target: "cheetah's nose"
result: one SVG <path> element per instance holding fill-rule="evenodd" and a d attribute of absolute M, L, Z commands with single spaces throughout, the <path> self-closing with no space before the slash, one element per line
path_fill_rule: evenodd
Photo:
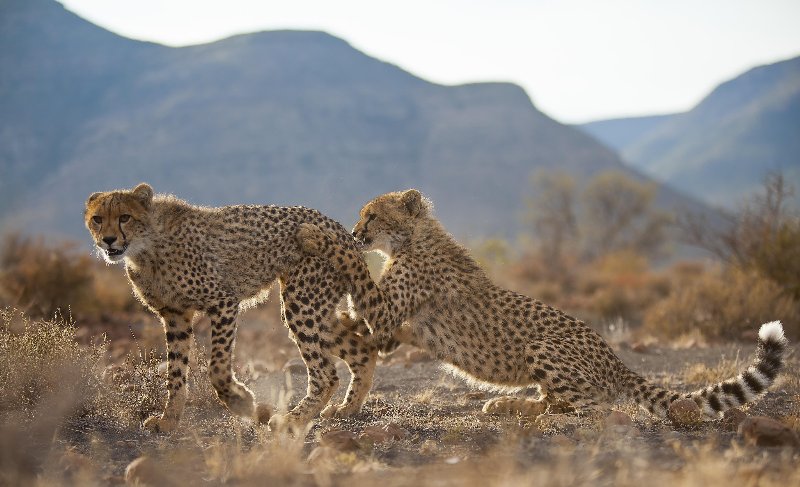
<path fill-rule="evenodd" d="M 112 244 L 117 240 L 117 237 L 115 236 L 110 236 L 106 237 L 103 237 L 103 242 L 110 246 Z"/>

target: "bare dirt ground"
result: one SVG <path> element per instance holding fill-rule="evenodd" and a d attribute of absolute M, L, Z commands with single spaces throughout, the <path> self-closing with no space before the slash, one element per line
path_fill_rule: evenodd
<path fill-rule="evenodd" d="M 607 418 L 569 414 L 532 418 L 485 416 L 481 412 L 482 402 L 493 395 L 472 388 L 414 349 L 402 349 L 379 365 L 373 389 L 362 412 L 354 418 L 318 420 L 301 439 L 273 433 L 265 426 L 232 417 L 222 406 L 207 397 L 211 390 L 200 388 L 190 391 L 191 399 L 180 427 L 170 434 L 154 434 L 90 416 L 73 419 L 59 427 L 55 435 L 40 446 L 41 452 L 55 456 L 37 476 L 38 482 L 117 484 L 125 482 L 125 469 L 134 459 L 145 456 L 152 465 L 129 475 L 128 481 L 158 485 L 200 484 L 267 485 L 568 485 L 582 484 L 611 485 L 671 484 L 798 485 L 800 450 L 796 447 L 762 447 L 746 445 L 733 428 L 719 421 L 684 428 L 655 418 L 627 403 L 616 406 L 634 421 L 629 425 L 609 426 Z M 705 348 L 677 349 L 652 347 L 639 354 L 623 348 L 616 351 L 630 367 L 660 384 L 687 391 L 726 377 L 745 367 L 752 357 L 753 346 L 735 344 Z M 787 370 L 763 400 L 745 412 L 750 416 L 763 415 L 778 419 L 798 430 L 800 387 L 797 347 L 791 348 Z M 305 371 L 291 360 L 283 369 L 256 374 L 248 381 L 259 400 L 274 404 L 294 404 L 305 393 Z M 334 400 L 341 400 L 349 376 L 343 364 L 339 365 L 340 390 Z"/>

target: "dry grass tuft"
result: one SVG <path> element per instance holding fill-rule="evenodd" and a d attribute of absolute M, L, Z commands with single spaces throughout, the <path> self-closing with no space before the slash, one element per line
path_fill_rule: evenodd
<path fill-rule="evenodd" d="M 735 357 L 729 359 L 724 357 L 715 365 L 709 366 L 703 363 L 699 363 L 693 364 L 687 367 L 683 374 L 683 380 L 689 384 L 712 384 L 717 383 L 735 376 L 745 369 L 749 363 L 746 359 L 741 357 L 737 353 Z"/>
<path fill-rule="evenodd" d="M 104 345 L 81 347 L 75 340 L 76 328 L 72 321 L 57 315 L 53 319 L 32 321 L 16 309 L 6 308 L 0 311 L 0 390 L 0 414 L 21 414 L 30 419 L 49 401 L 56 399 L 60 402 L 74 400 L 76 407 L 89 407 L 93 390 L 98 386 L 97 373 L 104 351 Z"/>
<path fill-rule="evenodd" d="M 203 345 L 196 345 L 191 358 L 190 401 L 179 429 L 168 435 L 150 435 L 140 429 L 141 420 L 161 407 L 165 389 L 161 354 L 141 351 L 129 354 L 124 361 L 108 366 L 104 359 L 105 345 L 80 345 L 75 339 L 75 326 L 67 320 L 28 320 L 20 312 L 4 310 L 0 341 L 0 371 L 3 375 L 0 417 L 0 484 L 88 485 L 125 483 L 126 471 L 130 481 L 158 485 L 208 484 L 325 486 L 408 485 L 569 485 L 587 483 L 610 485 L 696 485 L 724 482 L 731 485 L 789 485 L 800 480 L 797 470 L 798 450 L 748 447 L 710 422 L 683 432 L 638 413 L 633 405 L 623 405 L 623 411 L 634 420 L 625 428 L 608 428 L 604 415 L 549 415 L 538 419 L 490 417 L 480 414 L 481 399 L 459 401 L 469 390 L 464 383 L 440 371 L 434 362 L 414 363 L 412 367 L 381 367 L 378 384 L 396 386 L 374 394 L 357 419 L 323 421 L 304 435 L 292 437 L 231 416 L 219 405 L 206 374 Z M 390 421 L 408 433 L 386 442 L 357 441 L 357 449 L 346 450 L 321 442 L 327 431 L 349 432 L 353 437 Z M 744 359 L 734 356 L 707 367 L 676 371 L 678 380 L 704 383 L 726 377 L 742 366 Z M 799 382 L 791 364 L 784 384 L 796 400 Z M 796 425 L 797 406 L 788 405 L 783 414 L 785 424 Z M 301 394 L 305 384 L 298 384 L 284 396 Z M 267 380 L 283 373 L 264 371 Z"/>

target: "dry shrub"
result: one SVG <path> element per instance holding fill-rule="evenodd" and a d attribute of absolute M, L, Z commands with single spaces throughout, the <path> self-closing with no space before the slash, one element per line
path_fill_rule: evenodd
<path fill-rule="evenodd" d="M 569 259 L 568 271 L 558 275 L 552 275 L 540 256 L 529 254 L 512 267 L 509 274 L 518 279 L 511 286 L 536 298 L 574 314 L 590 322 L 605 322 L 620 319 L 635 325 L 641 323 L 644 310 L 669 294 L 670 282 L 664 275 L 650 271 L 647 257 L 629 250 L 607 254 L 591 262 L 583 263 L 575 258 Z"/>
<path fill-rule="evenodd" d="M 770 279 L 763 277 L 757 272 L 729 268 L 725 269 L 712 269 L 696 277 L 685 285 L 675 286 L 669 296 L 648 309 L 645 316 L 644 329 L 652 334 L 667 338 L 674 338 L 698 330 L 709 339 L 753 339 L 761 323 L 781 319 L 788 334 L 796 337 L 800 331 L 800 304 L 787 295 L 780 286 Z"/>
<path fill-rule="evenodd" d="M 105 367 L 107 342 L 82 345 L 76 340 L 76 326 L 72 321 L 58 316 L 50 320 L 32 320 L 18 310 L 6 307 L 0 313 L 0 419 L 6 420 L 11 417 L 36 420 L 41 414 L 57 421 L 73 416 L 91 414 L 128 425 L 137 425 L 152 412 L 161 408 L 165 387 L 166 374 L 159 374 L 158 365 L 162 360 L 154 353 L 130 353 L 122 365 Z M 59 406 L 53 410 L 53 403 Z"/>
<path fill-rule="evenodd" d="M 91 399 L 97 386 L 96 371 L 104 353 L 104 345 L 81 347 L 75 340 L 76 328 L 72 322 L 59 316 L 49 320 L 32 321 L 17 310 L 6 308 L 0 311 L 0 386 L 0 415 L 19 414 L 29 419 L 48 408 L 43 406 L 55 400 L 62 406 L 70 403 L 74 409 L 79 410 L 91 407 Z"/>
<path fill-rule="evenodd" d="M 21 307 L 36 316 L 52 316 L 59 308 L 66 309 L 71 306 L 79 307 L 84 305 L 92 285 L 91 260 L 88 255 L 80 256 L 76 255 L 75 246 L 70 244 L 48 246 L 42 238 L 32 239 L 13 234 L 6 237 L 0 252 L 0 292 L 5 303 Z"/>
<path fill-rule="evenodd" d="M 129 353 L 122 364 L 108 366 L 102 373 L 102 386 L 96 391 L 97 395 L 94 404 L 94 412 L 98 415 L 128 427 L 137 428 L 149 416 L 162 409 L 166 394 L 166 370 L 159 371 L 159 365 L 162 361 L 159 355 L 153 352 L 138 351 Z"/>
<path fill-rule="evenodd" d="M 49 242 L 42 237 L 36 238 L 25 237 L 18 234 L 10 234 L 5 237 L 0 250 L 0 303 L 25 310 L 28 315 L 36 317 L 50 317 L 60 310 L 80 318 L 92 319 L 99 315 L 117 311 L 131 311 L 138 308 L 129 286 L 119 269 L 109 268 L 89 255 L 81 252 L 75 243 L 66 241 Z"/>
<path fill-rule="evenodd" d="M 94 258 L 90 267 L 93 279 L 89 295 L 85 301 L 83 307 L 72 307 L 80 315 L 84 315 L 88 318 L 101 317 L 110 313 L 119 312 L 127 313 L 143 311 L 143 307 L 135 298 L 130 284 L 121 265 L 112 266 L 104 264 Z"/>
<path fill-rule="evenodd" d="M 509 288 L 563 309 L 573 311 L 580 309 L 580 300 L 577 294 L 578 279 L 585 267 L 576 254 L 572 253 L 565 253 L 560 256 L 560 266 L 553 266 L 542 252 L 535 250 L 529 250 L 503 267 L 505 272 L 495 272 L 496 281 Z"/>
<path fill-rule="evenodd" d="M 800 210 L 790 203 L 794 195 L 794 189 L 780 173 L 771 173 L 765 178 L 761 192 L 750 198 L 734 213 L 726 215 L 726 224 L 720 228 L 696 217 L 688 216 L 679 223 L 688 242 L 706 249 L 726 263 L 739 268 L 752 270 L 772 280 L 783 289 L 784 293 L 796 300 L 800 300 Z"/>
<path fill-rule="evenodd" d="M 75 341 L 75 327 L 72 322 L 59 316 L 49 320 L 31 320 L 17 310 L 7 308 L 0 310 L 0 485 L 28 485 L 41 475 L 42 464 L 50 459 L 50 447 L 66 422 L 91 415 L 94 409 L 99 384 L 98 373 L 104 349 L 104 345 L 82 346 Z M 54 483 L 43 481 L 44 486 Z"/>
<path fill-rule="evenodd" d="M 588 312 L 604 321 L 619 318 L 631 323 L 641 323 L 643 310 L 669 293 L 669 283 L 665 278 L 650 271 L 647 258 L 640 254 L 630 251 L 622 251 L 605 255 L 588 265 L 585 272 L 582 276 L 578 287 L 579 293 L 586 296 L 585 306 Z"/>
<path fill-rule="evenodd" d="M 113 364 L 106 367 L 102 374 L 103 382 L 94 402 L 95 414 L 101 416 L 130 428 L 138 428 L 145 419 L 154 414 L 162 412 L 167 396 L 167 364 L 163 353 L 152 350 L 136 350 L 129 353 L 121 364 Z M 208 356 L 206 349 L 195 342 L 190 353 L 189 371 L 187 375 L 188 403 L 201 410 L 221 414 L 225 410 L 217 396 L 209 377 Z M 237 374 L 240 379 L 247 379 Z"/>
<path fill-rule="evenodd" d="M 490 275 L 495 273 L 497 269 L 503 268 L 510 262 L 513 252 L 509 243 L 505 240 L 501 238 L 489 238 L 477 241 L 470 242 L 468 246 L 472 255 L 476 260 Z"/>

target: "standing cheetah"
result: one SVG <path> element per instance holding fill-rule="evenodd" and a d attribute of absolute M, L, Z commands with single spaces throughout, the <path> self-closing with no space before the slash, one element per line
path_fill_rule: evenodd
<path fill-rule="evenodd" d="M 582 322 L 536 300 L 493 284 L 464 248 L 455 241 L 432 215 L 430 203 L 416 190 L 383 194 L 365 205 L 353 233 L 367 250 L 379 250 L 388 255 L 387 269 L 378 285 L 370 280 L 359 253 L 350 245 L 341 245 L 336 235 L 318 226 L 303 224 L 297 237 L 306 252 L 325 257 L 353 282 L 352 293 L 355 307 L 375 334 L 374 341 L 389 346 L 399 339 L 427 349 L 462 375 L 498 390 L 512 392 L 534 386 L 539 386 L 542 399 L 507 396 L 492 399 L 484 405 L 484 412 L 516 412 L 533 415 L 545 412 L 550 405 L 598 408 L 623 397 L 632 399 L 656 416 L 664 416 L 672 402 L 683 397 L 694 400 L 708 418 L 718 417 L 724 410 L 754 401 L 771 385 L 782 366 L 786 342 L 780 322 L 767 323 L 760 328 L 757 355 L 753 364 L 739 376 L 688 394 L 669 391 L 649 383 L 639 375 L 629 370 L 600 336 Z M 333 414 L 348 415 L 359 407 L 346 399 Z M 362 370 L 372 372 L 372 365 Z"/>
<path fill-rule="evenodd" d="M 211 380 L 220 400 L 235 414 L 265 420 L 269 414 L 269 407 L 256 406 L 252 392 L 234 377 L 232 369 L 237 316 L 241 308 L 266 300 L 266 292 L 275 280 L 279 281 L 282 318 L 299 348 L 308 369 L 309 380 L 306 395 L 285 417 L 274 416 L 269 423 L 303 424 L 317 414 L 328 402 L 338 383 L 332 350 L 348 363 L 355 378 L 350 384 L 351 396 L 362 402 L 372 382 L 359 383 L 361 376 L 371 380 L 371 374 L 362 374 L 359 369 L 374 361 L 377 352 L 348 330 L 336 330 L 335 308 L 349 288 L 349 282 L 324 260 L 304 254 L 296 243 L 295 235 L 299 225 L 307 221 L 327 230 L 342 248 L 356 249 L 352 236 L 338 223 L 314 210 L 300 207 L 256 206 L 235 206 L 212 208 L 193 206 L 172 196 L 154 195 L 150 185 L 141 184 L 130 190 L 118 190 L 91 194 L 86 203 L 85 223 L 103 257 L 110 263 L 123 263 L 137 299 L 161 318 L 165 331 L 168 353 L 168 399 L 162 414 L 147 419 L 145 427 L 159 431 L 168 431 L 174 428 L 181 416 L 186 399 L 186 377 L 193 316 L 203 312 L 211 318 L 211 353 L 209 365 Z"/>

